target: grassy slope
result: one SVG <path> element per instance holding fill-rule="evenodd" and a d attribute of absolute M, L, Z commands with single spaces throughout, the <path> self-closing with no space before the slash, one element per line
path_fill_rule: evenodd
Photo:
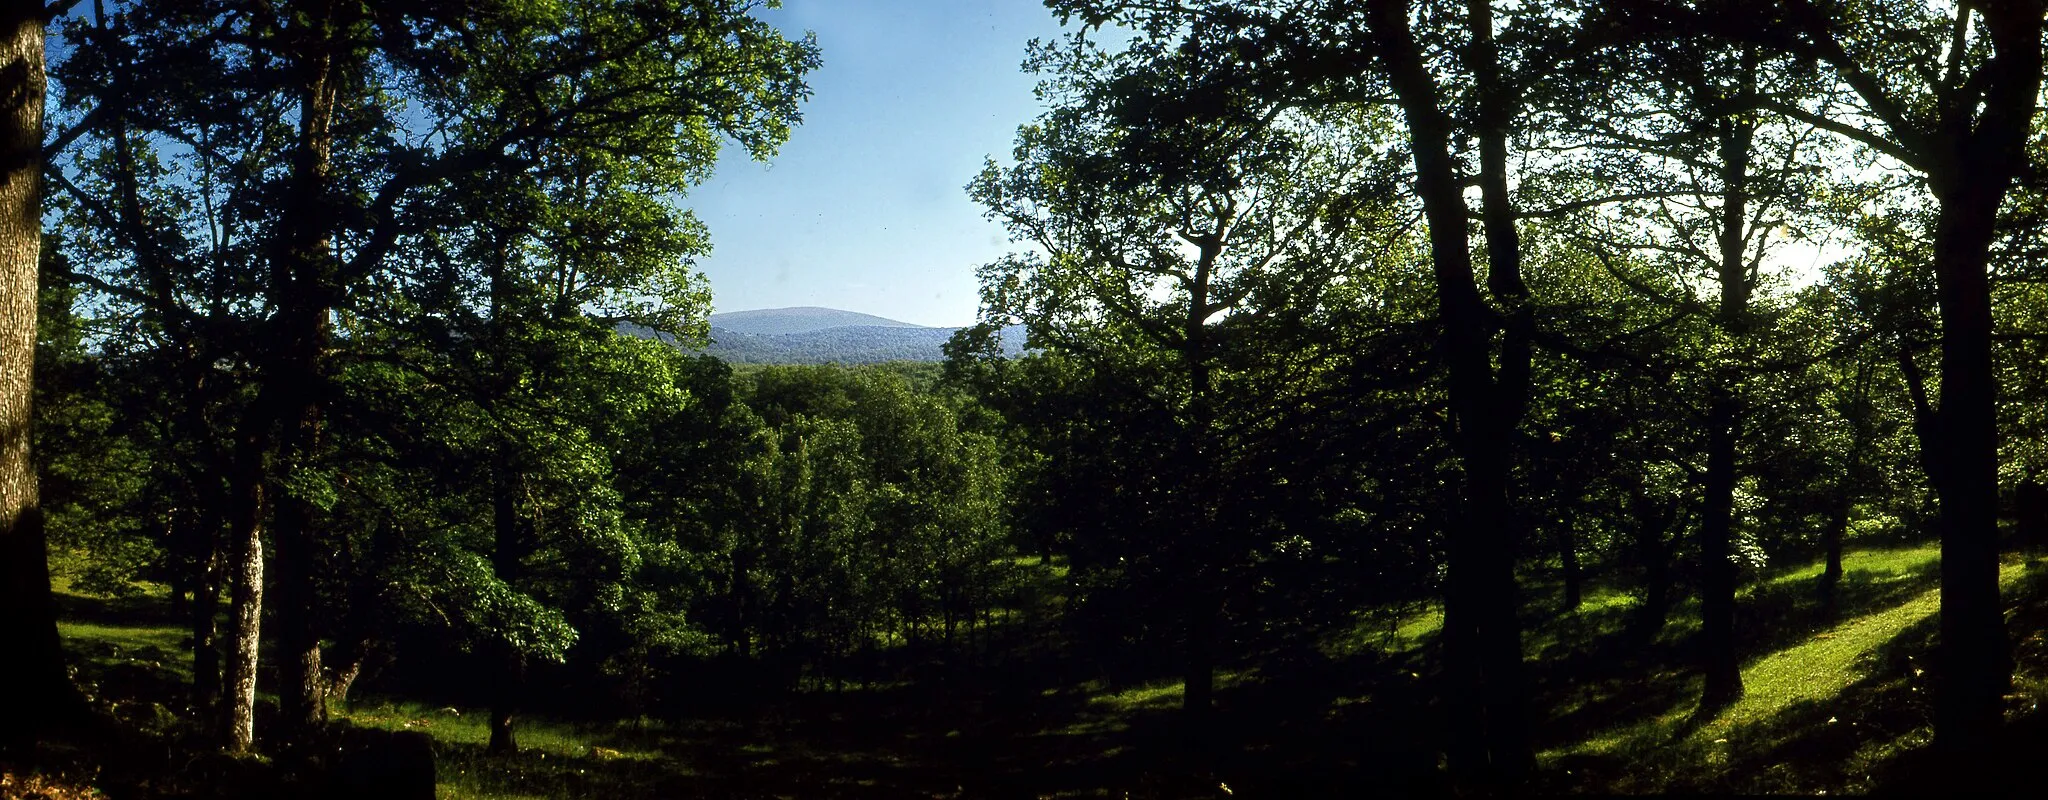
<path fill-rule="evenodd" d="M 1018 651 L 1014 673 L 968 668 L 927 684 L 802 694 L 743 717 L 662 724 L 572 725 L 523 717 L 517 758 L 487 756 L 485 720 L 475 711 L 375 701 L 339 715 L 365 726 L 426 731 L 437 739 L 443 797 L 884 797 L 917 796 L 1177 797 L 1370 791 L 1380 794 L 1433 790 L 1435 714 L 1427 703 L 1437 615 L 1425 608 L 1332 638 L 1320 660 L 1301 666 L 1232 669 L 1221 676 L 1221 727 L 1242 740 L 1225 752 L 1191 757 L 1182 745 L 1175 680 L 1114 684 L 1054 644 Z M 1622 592 L 1594 590 L 1577 614 L 1532 614 L 1528 639 L 1543 769 L 1537 788 L 1555 791 L 1855 792 L 1886 788 L 1901 760 L 1928 740 L 1926 659 L 1938 604 L 1934 547 L 1853 551 L 1835 613 L 1821 607 L 1812 590 L 1819 565 L 1777 575 L 1745 589 L 1744 699 L 1707 720 L 1693 713 L 1698 682 L 1688 665 L 1691 605 L 1679 604 L 1663 634 L 1643 647 L 1620 644 L 1631 603 Z M 161 613 L 161 597 L 109 602 L 62 593 L 63 633 L 89 681 L 128 681 L 127 691 L 169 692 L 188 675 L 177 626 Z M 2042 724 L 2032 705 L 2048 688 L 2048 604 L 2041 603 L 2048 563 L 2009 559 L 2000 573 L 2014 610 L 2017 730 Z"/>

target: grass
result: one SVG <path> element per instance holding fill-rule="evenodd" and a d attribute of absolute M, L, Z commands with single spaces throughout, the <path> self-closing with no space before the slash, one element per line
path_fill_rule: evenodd
<path fill-rule="evenodd" d="M 482 712 L 395 700 L 364 703 L 335 715 L 363 727 L 426 732 L 435 739 L 441 798 L 658 797 L 1194 797 L 1433 793 L 1443 791 L 1436 754 L 1442 737 L 1433 662 L 1441 611 L 1418 604 L 1373 615 L 1327 637 L 1318 660 L 1286 665 L 1231 665 L 1218 673 L 1217 722 L 1230 747 L 1192 751 L 1179 712 L 1181 682 L 1155 673 L 1106 681 L 1099 663 L 1023 624 L 995 629 L 1002 656 L 918 682 L 884 681 L 766 700 L 730 717 L 632 723 L 578 723 L 520 716 L 517 756 L 487 754 L 488 726 Z M 1742 589 L 1744 698 L 1710 719 L 1696 714 L 1699 680 L 1691 664 L 1694 605 L 1679 599 L 1662 634 L 1647 642 L 1626 635 L 1635 602 L 1623 589 L 1592 583 L 1577 613 L 1559 614 L 1532 601 L 1528 621 L 1529 669 L 1541 745 L 1539 791 L 1853 793 L 1897 787 L 1896 773 L 1928 741 L 1928 677 L 1923 673 L 1938 609 L 1938 550 L 1922 547 L 1851 550 L 1835 607 L 1823 607 L 1814 590 L 1821 566 L 1801 564 L 1760 578 Z M 95 599 L 60 588 L 61 631 L 93 692 L 174 698 L 189 678 L 182 626 L 166 613 L 161 592 L 125 600 Z M 2048 562 L 2007 559 L 2000 578 L 2015 615 L 2016 714 L 2032 714 L 2048 680 Z M 163 716 L 161 703 L 130 702 L 133 713 Z"/>
<path fill-rule="evenodd" d="M 487 714 L 448 707 L 435 708 L 419 703 L 389 701 L 364 705 L 333 715 L 361 727 L 426 733 L 436 739 L 439 784 L 437 798 L 524 798 L 585 796 L 589 793 L 629 792 L 636 788 L 650 788 L 669 778 L 689 774 L 683 765 L 662 763 L 661 752 L 631 738 L 630 724 L 578 725 L 538 718 L 519 718 L 516 730 L 521 752 L 511 756 L 496 756 L 485 753 L 490 738 Z"/>
<path fill-rule="evenodd" d="M 1828 618 L 1812 589 L 1821 572 L 1817 563 L 1754 584 L 1744 600 L 1781 624 L 1742 663 L 1744 694 L 1739 702 L 1707 718 L 1697 710 L 1698 677 L 1681 671 L 1666 674 L 1664 683 L 1681 682 L 1684 689 L 1658 708 L 1619 719 L 1607 727 L 1581 731 L 1540 754 L 1541 760 L 1565 786 L 1615 792 L 1844 793 L 1885 789 L 1885 777 L 1930 742 L 1930 676 L 1925 671 L 1939 609 L 1938 550 L 1932 546 L 1858 551 L 1846 555 L 1838 621 L 1811 624 Z M 2020 607 L 2038 601 L 2040 588 L 2029 586 L 2029 576 L 2043 571 L 2041 560 L 2007 558 L 1999 571 L 2003 594 Z M 2022 665 L 2021 695 L 2028 695 L 2028 667 Z"/>
<path fill-rule="evenodd" d="M 61 639 L 80 645 L 91 645 L 127 662 L 169 669 L 188 681 L 192 670 L 184 652 L 187 635 L 184 631 L 172 626 L 143 626 L 102 624 L 89 622 L 59 622 L 58 629 Z"/>

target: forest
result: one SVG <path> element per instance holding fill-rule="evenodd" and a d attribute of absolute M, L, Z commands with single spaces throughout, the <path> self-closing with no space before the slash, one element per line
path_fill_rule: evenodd
<path fill-rule="evenodd" d="M 1044 105 L 962 188 L 1009 236 L 1010 255 L 978 266 L 979 323 L 951 335 L 943 363 L 757 365 L 705 355 L 712 289 L 697 267 L 718 236 L 689 206 L 723 153 L 770 162 L 801 124 L 829 46 L 770 24 L 771 0 L 35 0 L 0 15 L 0 798 L 365 797 L 1304 797 L 1708 793 L 2024 795 L 2048 737 L 2048 271 L 2048 125 L 2040 118 L 2047 0 L 1043 0 L 1064 33 L 1019 50 Z"/>

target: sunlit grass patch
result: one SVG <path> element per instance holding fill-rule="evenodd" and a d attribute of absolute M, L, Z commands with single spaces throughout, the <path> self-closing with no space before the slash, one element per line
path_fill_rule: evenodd
<path fill-rule="evenodd" d="M 1183 682 L 1179 680 L 1166 680 L 1108 692 L 1100 683 L 1091 683 L 1083 689 L 1098 692 L 1088 699 L 1089 706 L 1120 712 L 1147 710 L 1159 710 L 1178 707 L 1182 700 Z M 1214 678 L 1218 690 L 1237 686 L 1251 676 L 1251 670 L 1219 670 Z"/>
<path fill-rule="evenodd" d="M 174 626 L 149 626 L 115 625 L 60 620 L 57 625 L 60 637 L 69 643 L 96 643 L 107 647 L 113 655 L 137 658 L 156 657 L 166 662 L 163 666 L 174 669 L 182 669 L 189 675 L 189 664 L 184 664 L 178 657 L 185 649 L 186 631 Z"/>
<path fill-rule="evenodd" d="M 1700 736 L 1724 732 L 1728 725 L 1767 719 L 1795 702 L 1833 697 L 1866 675 L 1865 659 L 1909 627 L 1936 614 L 1940 608 L 1940 591 L 1935 587 L 1902 604 L 1847 621 L 1805 643 L 1757 659 L 1743 668 L 1744 698 L 1702 729 Z M 1921 554 L 1929 550 L 1938 561 L 1938 548 L 1925 548 L 1913 550 L 1866 551 L 1855 566 L 1856 571 L 1887 573 L 1902 581 L 1929 563 Z M 2001 591 L 2010 592 L 2025 573 L 2025 562 L 2012 561 L 2000 566 Z M 1845 572 L 1850 569 L 1850 559 L 1844 557 Z"/>
<path fill-rule="evenodd" d="M 630 734 L 619 727 L 628 723 L 577 725 L 530 717 L 517 717 L 515 731 L 520 752 L 505 757 L 485 753 L 489 740 L 488 712 L 404 702 L 363 705 L 335 715 L 361 727 L 426 733 L 436 741 L 437 797 L 446 799 L 489 798 L 506 799 L 599 796 L 645 796 L 652 785 L 692 773 L 653 747 L 654 733 Z"/>
<path fill-rule="evenodd" d="M 1869 789 L 1879 765 L 1928 743 L 1929 731 L 1920 711 L 1897 708 L 1897 699 L 1915 690 L 1921 679 L 1910 655 L 1919 653 L 1939 611 L 1939 588 L 1932 584 L 1939 551 L 1932 546 L 1855 552 L 1844 560 L 1849 583 L 1914 587 L 1901 597 L 1750 660 L 1741 670 L 1746 693 L 1740 701 L 1708 719 L 1700 719 L 1692 701 L 1600 731 L 1542 753 L 1542 763 L 1563 770 L 1588 769 L 1609 771 L 1597 784 L 1605 792 L 1646 792 L 1711 790 L 1753 792 Z M 2001 589 L 2009 596 L 2022 588 L 2029 565 L 2013 559 L 2000 568 Z M 1818 566 L 1778 577 L 1785 582 L 1818 579 Z M 1688 676 L 1685 696 L 1698 698 L 1700 677 Z"/>
<path fill-rule="evenodd" d="M 1834 696 L 1864 676 L 1861 661 L 1908 627 L 1939 611 L 1939 589 L 1926 592 L 1901 605 L 1856 618 L 1812 638 L 1807 643 L 1773 653 L 1748 664 L 1742 671 L 1744 698 L 1703 729 L 1704 733 L 1720 733 L 1733 724 L 1767 718 L 1795 702 Z"/>
<path fill-rule="evenodd" d="M 1596 612 L 1625 607 L 1634 607 L 1641 601 L 1633 592 L 1627 589 L 1602 585 L 1589 587 L 1583 592 L 1579 612 Z"/>
<path fill-rule="evenodd" d="M 191 674 L 187 627 L 165 618 L 166 601 L 159 586 L 147 585 L 148 594 L 115 599 L 96 597 L 75 591 L 68 579 L 60 576 L 52 579 L 52 590 L 60 609 L 57 625 L 59 637 L 75 664 L 92 673 L 107 669 L 140 667 L 173 680 L 190 682 Z"/>
<path fill-rule="evenodd" d="M 1443 614 L 1440 604 L 1429 603 L 1410 605 L 1398 608 L 1384 608 L 1356 614 L 1351 625 L 1323 636 L 1317 648 L 1326 656 L 1337 658 L 1369 652 L 1396 653 L 1415 650 L 1424 644 L 1442 628 Z"/>
<path fill-rule="evenodd" d="M 427 733 L 439 742 L 487 747 L 490 737 L 488 713 L 480 709 L 466 711 L 450 707 L 434 708 L 420 703 L 400 702 L 361 707 L 335 715 L 359 726 L 392 730 L 412 730 Z M 620 747 L 616 737 L 609 735 L 609 726 L 579 726 L 521 715 L 515 719 L 515 736 L 521 751 L 552 757 L 589 757 L 596 747 L 617 752 L 620 758 L 653 758 L 656 753 Z"/>
<path fill-rule="evenodd" d="M 1910 547 L 1847 550 L 1842 556 L 1844 573 L 1869 573 L 1883 580 L 1906 580 L 1938 568 L 1940 555 L 1939 545 L 1932 543 Z M 1761 583 L 1775 586 L 1816 582 L 1826 568 L 1824 562 L 1817 561 L 1772 577 Z M 1755 588 L 1752 584 L 1744 593 Z"/>

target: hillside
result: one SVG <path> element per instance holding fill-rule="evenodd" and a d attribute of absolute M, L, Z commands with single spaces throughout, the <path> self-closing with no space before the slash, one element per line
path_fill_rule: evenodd
<path fill-rule="evenodd" d="M 792 307 L 788 308 L 750 310 L 712 314 L 709 320 L 713 328 L 746 335 L 782 335 L 806 333 L 848 327 L 930 330 L 941 330 L 862 313 L 819 307 Z"/>
<path fill-rule="evenodd" d="M 803 307 L 722 313 L 711 316 L 710 344 L 701 351 L 732 363 L 763 364 L 862 364 L 895 361 L 933 362 L 944 361 L 943 346 L 959 328 L 925 327 L 860 313 L 827 308 Z M 1013 356 L 1022 353 L 1025 335 L 1020 325 L 1003 330 L 1004 353 Z M 668 339 L 638 326 L 624 325 L 619 329 L 631 335 Z"/>
<path fill-rule="evenodd" d="M 789 364 L 810 364 L 829 363 L 854 364 L 902 361 L 936 362 L 944 360 L 943 346 L 958 329 L 869 326 L 849 326 L 778 335 L 755 335 L 714 326 L 711 331 L 711 344 L 704 351 L 732 363 Z M 1005 352 L 1010 355 L 1021 353 L 1024 336 L 1021 327 L 1004 331 Z"/>

